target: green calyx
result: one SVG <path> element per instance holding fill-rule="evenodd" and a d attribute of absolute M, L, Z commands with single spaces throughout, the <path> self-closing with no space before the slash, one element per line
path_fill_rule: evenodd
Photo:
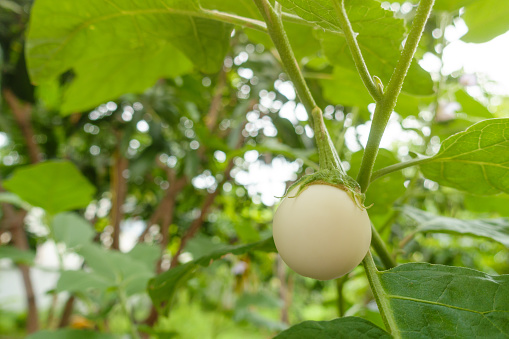
<path fill-rule="evenodd" d="M 332 186 L 347 192 L 355 204 L 362 210 L 364 210 L 369 207 L 364 206 L 365 195 L 361 191 L 360 185 L 352 178 L 344 173 L 341 169 L 322 169 L 313 174 L 304 176 L 289 187 L 286 193 L 283 197 L 294 198 L 298 196 L 311 185 L 327 185 Z M 290 192 L 297 187 L 300 187 L 294 196 L 289 196 Z"/>

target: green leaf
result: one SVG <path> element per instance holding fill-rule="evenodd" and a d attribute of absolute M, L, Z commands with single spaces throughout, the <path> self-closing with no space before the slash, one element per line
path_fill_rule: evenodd
<path fill-rule="evenodd" d="M 96 274 L 92 272 L 88 272 L 80 270 L 74 271 L 71 270 L 67 271 L 63 271 L 61 274 L 56 287 L 57 292 L 67 291 L 72 292 L 79 292 L 86 293 L 90 289 L 94 289 L 105 290 L 113 285 L 111 281 L 106 280 L 105 278 L 100 275 Z"/>
<path fill-rule="evenodd" d="M 390 270 L 378 273 L 383 288 L 389 301 L 389 308 L 394 318 L 402 338 L 422 339 L 427 338 L 504 338 L 509 336 L 509 275 L 493 276 L 470 269 L 422 263 L 411 263 L 398 266 Z"/>
<path fill-rule="evenodd" d="M 504 33 L 509 30 L 509 20 L 506 19 L 509 17 L 509 4 L 507 1 L 491 0 L 484 0 L 480 1 L 476 1 L 466 7 L 464 15 L 462 17 L 469 29 L 466 35 L 462 37 L 462 40 L 468 42 L 480 43 L 488 41 Z"/>
<path fill-rule="evenodd" d="M 35 257 L 35 252 L 31 250 L 22 250 L 12 246 L 0 246 L 0 258 L 6 258 L 11 259 L 14 263 L 19 264 L 33 265 Z"/>
<path fill-rule="evenodd" d="M 406 205 L 401 208 L 403 214 L 412 219 L 417 223 L 417 229 L 413 232 L 432 233 L 446 233 L 473 236 L 486 238 L 501 243 L 509 248 L 509 220 L 501 218 L 497 219 L 481 219 L 463 220 L 454 218 L 435 215 L 431 213 Z"/>
<path fill-rule="evenodd" d="M 493 118 L 493 114 L 482 104 L 472 97 L 464 90 L 460 88 L 455 94 L 456 100 L 461 106 L 461 112 L 462 112 L 470 116 L 485 118 Z"/>
<path fill-rule="evenodd" d="M 169 305 L 179 283 L 199 266 L 208 266 L 212 260 L 216 260 L 229 253 L 235 254 L 237 255 L 256 250 L 267 252 L 275 252 L 276 250 L 272 237 L 261 241 L 246 245 L 226 246 L 185 264 L 172 268 L 150 280 L 148 284 L 148 292 L 154 304 L 159 305 L 163 302 L 167 301 Z"/>
<path fill-rule="evenodd" d="M 114 100 L 125 93 L 140 93 L 156 83 L 158 79 L 167 77 L 169 78 L 188 73 L 192 70 L 192 65 L 182 53 L 169 43 L 160 43 L 140 47 L 136 49 L 125 51 L 119 51 L 117 55 L 107 54 L 97 56 L 92 59 L 80 60 L 73 65 L 73 69 L 76 75 L 72 82 L 64 91 L 61 109 L 62 115 L 67 115 L 79 111 L 89 109 L 109 100 Z"/>
<path fill-rule="evenodd" d="M 19 196 L 13 193 L 9 192 L 0 192 L 0 202 L 3 203 L 7 203 L 12 205 L 18 207 L 22 208 L 26 210 L 30 209 L 31 206 L 26 202 L 22 200 Z"/>
<path fill-rule="evenodd" d="M 146 261 L 146 257 L 136 257 L 139 252 L 132 254 L 128 254 L 116 251 L 107 250 L 95 244 L 87 244 L 80 249 L 78 253 L 83 256 L 88 267 L 96 274 L 100 276 L 112 286 L 118 286 L 122 285 L 128 295 L 142 293 L 145 289 L 148 280 L 154 276 L 154 265 L 148 265 Z M 150 254 L 148 257 L 152 257 Z"/>
<path fill-rule="evenodd" d="M 509 217 L 509 208 L 507 208 L 509 205 L 509 194 L 502 194 L 494 196 L 479 196 L 466 194 L 464 200 L 464 205 L 467 210 L 474 212 L 496 213 L 504 217 Z"/>
<path fill-rule="evenodd" d="M 90 108 L 108 99 L 115 99 L 119 94 L 142 91 L 161 77 L 171 77 L 187 73 L 191 70 L 189 59 L 202 71 L 211 73 L 219 70 L 229 46 L 230 33 L 233 26 L 201 17 L 201 11 L 196 1 L 180 0 L 171 0 L 136 2 L 113 0 L 106 2 L 99 0 L 80 2 L 69 0 L 58 1 L 52 0 L 39 0 L 34 5 L 31 12 L 27 44 L 28 67 L 32 81 L 38 83 L 55 78 L 71 68 L 77 76 L 64 95 L 64 113 L 70 113 L 74 109 Z"/>
<path fill-rule="evenodd" d="M 338 339 L 377 338 L 392 338 L 389 334 L 377 326 L 370 322 L 361 318 L 353 317 L 344 317 L 328 321 L 306 321 L 293 326 L 277 335 L 274 339 L 292 339 L 311 338 Z"/>
<path fill-rule="evenodd" d="M 142 243 L 139 243 L 130 251 L 126 254 L 134 260 L 139 261 L 145 263 L 149 267 L 155 267 L 155 266 L 161 255 L 161 251 L 160 247 Z"/>
<path fill-rule="evenodd" d="M 465 131 L 451 136 L 442 143 L 440 150 L 429 162 L 421 165 L 421 170 L 426 177 L 443 185 L 466 191 L 471 193 L 488 195 L 503 192 L 509 192 L 509 119 L 490 119 L 474 124 Z"/>
<path fill-rule="evenodd" d="M 379 214 L 385 214 L 392 206 L 395 201 L 405 193 L 406 189 L 404 185 L 405 179 L 401 171 L 394 172 L 375 181 L 371 184 L 366 194 L 365 206 L 374 205 L 367 210 L 370 215 Z M 399 161 L 391 151 L 384 149 L 380 149 L 373 169 L 376 170 L 398 163 Z M 354 178 L 356 177 L 359 170 L 363 154 L 363 151 L 353 153 L 350 163 L 349 175 Z"/>
<path fill-rule="evenodd" d="M 92 199 L 95 189 L 71 162 L 65 161 L 47 161 L 39 164 L 26 166 L 15 170 L 13 175 L 9 179 L 4 182 L 4 187 L 8 190 L 16 194 L 31 205 L 41 207 L 51 214 L 56 214 L 62 212 L 86 207 Z"/>
<path fill-rule="evenodd" d="M 28 339 L 113 339 L 117 338 L 115 335 L 107 333 L 101 333 L 88 330 L 65 329 L 61 329 L 56 331 L 44 330 L 39 331 L 32 334 L 26 337 Z"/>
<path fill-rule="evenodd" d="M 61 213 L 55 216 L 52 222 L 52 228 L 54 237 L 57 242 L 62 242 L 66 244 L 67 248 L 73 248 L 91 242 L 95 235 L 95 232 L 92 225 L 86 220 L 77 214 L 75 213 L 68 212 L 64 213 Z"/>

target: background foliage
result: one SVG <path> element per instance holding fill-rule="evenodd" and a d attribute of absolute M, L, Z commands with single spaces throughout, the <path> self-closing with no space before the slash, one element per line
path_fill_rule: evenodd
<path fill-rule="evenodd" d="M 27 304 L 21 312 L 2 299 L 0 310 L 0 336 L 39 338 L 115 338 L 123 334 L 138 337 L 224 338 L 389 337 L 362 267 L 335 281 L 317 281 L 296 275 L 278 258 L 271 236 L 271 223 L 276 199 L 293 180 L 318 170 L 318 157 L 306 111 L 299 101 L 255 4 L 249 0 L 174 0 L 152 1 L 98 0 L 0 0 L 0 58 L 2 95 L 0 121 L 0 176 L 1 180 L 0 269 L 6 273 L 20 272 Z M 374 253 L 380 285 L 394 325 L 401 337 L 489 336 L 495 338 L 509 335 L 509 224 L 508 215 L 509 189 L 509 99 L 490 90 L 492 84 L 480 75 L 457 71 L 449 73 L 421 68 L 425 56 L 442 60 L 444 48 L 450 43 L 444 32 L 465 25 L 469 28 L 462 41 L 484 43 L 507 31 L 509 4 L 493 0 L 440 0 L 435 4 L 389 124 L 390 137 L 379 152 L 374 168 L 376 177 L 366 195 L 370 218 L 399 266 L 387 271 L 381 253 Z M 281 0 L 283 23 L 300 68 L 319 107 L 323 109 L 327 128 L 349 174 L 355 178 L 359 170 L 374 103 L 359 76 L 331 1 Z M 345 0 L 346 10 L 369 70 L 387 85 L 416 12 L 417 1 L 383 2 L 373 0 Z M 57 273 L 50 287 L 41 292 L 33 272 Z M 384 169 L 408 161 L 419 165 L 382 176 Z"/>

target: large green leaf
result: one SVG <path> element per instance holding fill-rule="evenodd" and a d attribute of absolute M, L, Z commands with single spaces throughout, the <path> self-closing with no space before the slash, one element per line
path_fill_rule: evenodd
<path fill-rule="evenodd" d="M 401 171 L 399 171 L 383 177 L 375 181 L 369 186 L 369 190 L 367 191 L 365 205 L 368 206 L 373 204 L 374 205 L 367 210 L 370 215 L 379 214 L 384 214 L 391 209 L 394 202 L 404 193 L 406 189 L 404 185 L 405 179 Z M 394 154 L 388 150 L 384 149 L 380 149 L 373 169 L 376 170 L 398 163 L 398 160 Z M 359 170 L 363 154 L 363 150 L 353 154 L 350 163 L 351 167 L 348 174 L 355 179 Z"/>
<path fill-rule="evenodd" d="M 382 338 L 392 338 L 389 334 L 374 324 L 364 319 L 355 317 L 344 317 L 328 321 L 306 321 L 293 326 L 277 335 L 274 339 L 291 339 L 312 338 L 335 339 L 344 339 L 371 338 L 375 339 Z"/>
<path fill-rule="evenodd" d="M 54 237 L 56 241 L 65 243 L 68 248 L 71 248 L 91 242 L 95 234 L 93 227 L 89 222 L 77 214 L 75 213 L 68 212 L 64 213 L 61 213 L 55 216 L 52 222 L 52 229 Z"/>
<path fill-rule="evenodd" d="M 469 30 L 466 35 L 462 37 L 462 40 L 469 42 L 480 43 L 488 41 L 508 31 L 509 29 L 509 20 L 506 19 L 509 17 L 509 2 L 497 0 L 479 0 L 472 3 L 465 8 L 465 13 L 461 16 L 467 25 Z"/>
<path fill-rule="evenodd" d="M 402 265 L 387 271 L 378 273 L 382 286 L 385 291 L 384 296 L 389 303 L 389 307 L 398 329 L 403 338 L 419 339 L 430 338 L 505 338 L 509 336 L 509 275 L 493 276 L 467 268 L 453 267 L 420 263 L 411 263 Z"/>
<path fill-rule="evenodd" d="M 509 119 L 490 119 L 474 124 L 465 131 L 451 136 L 442 143 L 440 150 L 429 162 L 421 165 L 421 170 L 426 177 L 437 182 L 442 185 L 452 187 L 472 193 L 489 195 L 509 191 Z"/>
<path fill-rule="evenodd" d="M 472 97 L 465 91 L 465 90 L 461 89 L 455 92 L 456 101 L 461 105 L 461 112 L 462 112 L 470 116 L 476 117 L 487 118 L 493 118 L 493 114 L 482 104 Z"/>
<path fill-rule="evenodd" d="M 14 205 L 14 206 L 22 208 L 26 210 L 30 209 L 31 206 L 26 202 L 22 200 L 19 196 L 13 193 L 9 192 L 0 192 L 0 202 L 2 203 L 6 203 Z"/>
<path fill-rule="evenodd" d="M 269 252 L 275 252 L 276 250 L 272 237 L 261 241 L 245 245 L 229 246 L 225 246 L 199 258 L 183 265 L 178 266 L 167 271 L 157 276 L 149 281 L 148 288 L 149 294 L 155 305 L 159 305 L 163 302 L 171 301 L 176 289 L 181 281 L 191 273 L 199 266 L 208 266 L 212 260 L 218 259 L 229 253 L 237 254 L 241 254 L 255 250 Z"/>
<path fill-rule="evenodd" d="M 28 339 L 113 339 L 117 338 L 115 335 L 107 333 L 101 333 L 93 331 L 87 330 L 65 329 L 61 329 L 56 331 L 44 330 L 39 331 L 32 334 L 26 337 Z"/>
<path fill-rule="evenodd" d="M 77 293 L 75 292 L 79 292 L 86 293 L 88 290 L 93 289 L 105 290 L 109 287 L 113 286 L 112 282 L 107 280 L 102 276 L 98 274 L 91 272 L 87 272 L 80 270 L 69 270 L 67 271 L 63 271 L 61 274 L 56 287 L 57 292 L 67 291 Z"/>
<path fill-rule="evenodd" d="M 14 263 L 19 264 L 33 265 L 35 257 L 35 252 L 31 250 L 22 250 L 12 246 L 8 246 L 0 246 L 0 258 L 6 258 L 11 259 Z"/>
<path fill-rule="evenodd" d="M 190 0 L 134 1 L 114 0 L 106 1 L 38 0 L 32 9 L 27 44 L 27 57 L 30 74 L 33 82 L 38 83 L 53 79 L 62 73 L 72 69 L 77 76 L 65 93 L 63 111 L 68 113 L 75 109 L 88 108 L 127 92 L 138 92 L 153 84 L 158 78 L 179 75 L 190 71 L 189 59 L 203 72 L 215 72 L 219 70 L 229 46 L 231 25 L 199 17 L 201 12 L 198 2 Z"/>
<path fill-rule="evenodd" d="M 404 215 L 414 220 L 417 224 L 417 228 L 413 232 L 432 233 L 445 233 L 483 237 L 501 243 L 509 248 L 509 219 L 500 218 L 496 219 L 480 219 L 464 220 L 436 215 L 407 205 L 401 208 Z"/>
<path fill-rule="evenodd" d="M 4 182 L 4 187 L 8 190 L 16 194 L 31 205 L 41 207 L 51 214 L 55 214 L 66 211 L 86 207 L 92 199 L 95 189 L 71 162 L 65 161 L 48 161 L 41 163 L 27 166 L 17 169 L 12 176 Z"/>
<path fill-rule="evenodd" d="M 78 253 L 83 256 L 88 267 L 96 274 L 100 276 L 112 286 L 120 286 L 124 289 L 128 295 L 144 292 L 148 280 L 154 276 L 154 265 L 147 264 L 146 258 L 153 258 L 150 254 L 146 256 L 140 257 L 136 254 L 123 253 L 116 251 L 107 250 L 95 244 L 88 244 L 81 248 Z M 153 249 L 159 252 L 158 248 Z"/>

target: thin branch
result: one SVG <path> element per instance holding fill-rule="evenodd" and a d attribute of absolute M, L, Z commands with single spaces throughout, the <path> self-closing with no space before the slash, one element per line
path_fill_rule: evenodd
<path fill-rule="evenodd" d="M 21 103 L 11 90 L 7 88 L 3 90 L 3 95 L 7 103 L 10 108 L 26 142 L 31 163 L 38 163 L 41 159 L 41 153 L 40 149 L 38 145 L 35 141 L 34 134 L 32 126 L 30 122 L 30 118 L 32 110 L 32 106 L 27 103 Z"/>
<path fill-rule="evenodd" d="M 41 157 L 41 153 L 39 148 L 35 141 L 34 134 L 30 119 L 32 108 L 30 104 L 22 104 L 10 89 L 4 89 L 3 92 L 4 97 L 13 114 L 26 142 L 31 163 L 34 164 L 40 161 Z M 2 204 L 4 222 L 10 227 L 13 237 L 14 246 L 22 250 L 28 250 L 29 246 L 26 233 L 24 227 L 24 220 L 27 212 L 23 210 L 16 211 L 11 204 Z M 26 265 L 20 264 L 18 266 L 22 274 L 26 296 L 28 312 L 27 319 L 27 332 L 30 333 L 37 331 L 39 327 L 38 311 L 34 291 L 30 274 L 30 267 Z M 4 190 L 0 185 L 0 191 Z"/>
<path fill-rule="evenodd" d="M 66 302 L 64 308 L 62 312 L 61 318 L 59 323 L 58 328 L 63 328 L 68 326 L 70 322 L 70 318 L 73 312 L 74 302 L 75 302 L 75 298 L 72 294 Z"/>
<path fill-rule="evenodd" d="M 354 32 L 346 12 L 344 5 L 344 0 L 333 0 L 334 7 L 345 37 L 356 67 L 363 82 L 373 99 L 377 102 L 381 100 L 383 95 L 375 84 L 371 75 L 365 62 L 360 48 L 356 38 L 357 33 Z"/>
<path fill-rule="evenodd" d="M 181 253 L 189 240 L 193 238 L 194 236 L 202 226 L 209 211 L 215 199 L 220 192 L 223 185 L 225 183 L 231 178 L 230 173 L 234 165 L 233 159 L 229 161 L 224 173 L 224 178 L 218 185 L 215 191 L 212 192 L 207 195 L 201 208 L 199 216 L 193 220 L 190 227 L 187 231 L 182 237 L 179 247 L 177 251 L 173 257 L 171 263 L 171 267 L 174 267 L 178 265 L 178 258 Z"/>
<path fill-rule="evenodd" d="M 217 124 L 217 122 L 222 105 L 223 94 L 226 87 L 226 72 L 224 68 L 222 68 L 219 74 L 218 78 L 218 82 L 215 88 L 213 97 L 210 105 L 209 110 L 205 118 L 206 127 L 207 127 L 209 131 L 213 130 Z"/>
<path fill-rule="evenodd" d="M 397 266 L 397 264 L 393 257 L 386 247 L 385 243 L 377 231 L 372 224 L 371 226 L 372 230 L 372 236 L 371 245 L 374 249 L 380 258 L 386 269 L 390 269 Z"/>
<path fill-rule="evenodd" d="M 128 167 L 128 160 L 121 154 L 119 149 L 117 149 L 114 154 L 114 164 L 111 170 L 111 183 L 112 197 L 111 220 L 113 228 L 113 238 L 112 249 L 119 250 L 120 242 L 119 244 L 120 234 L 120 224 L 123 218 L 123 211 L 122 206 L 125 200 L 127 193 L 127 181 L 123 174 Z M 118 140 L 121 137 L 117 136 Z"/>
<path fill-rule="evenodd" d="M 412 160 L 406 162 L 402 162 L 392 165 L 386 167 L 376 171 L 372 173 L 371 179 L 370 182 L 371 183 L 379 178 L 383 176 L 391 173 L 397 171 L 413 166 L 420 165 L 429 162 L 433 160 L 433 157 L 427 157 L 425 158 L 412 159 Z"/>
<path fill-rule="evenodd" d="M 261 21 L 236 15 L 215 10 L 201 9 L 199 16 L 210 19 L 220 21 L 237 25 L 253 29 L 264 32 L 268 32 L 265 23 Z"/>

